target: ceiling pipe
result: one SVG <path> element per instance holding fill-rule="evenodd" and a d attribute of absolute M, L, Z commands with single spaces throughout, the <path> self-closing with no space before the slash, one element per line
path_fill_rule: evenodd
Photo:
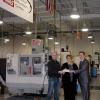
<path fill-rule="evenodd" d="M 15 32 L 13 33 L 9 32 L 11 33 L 7 32 L 3 32 L 4 36 L 12 36 L 16 35 L 20 36 L 24 36 L 26 34 L 23 32 Z M 56 31 L 56 33 L 67 33 L 65 34 L 69 33 L 67 34 L 71 33 L 74 33 L 78 31 L 76 30 L 70 30 L 68 31 Z M 43 30 L 45 31 L 41 31 L 41 30 L 37 32 L 37 35 L 47 34 L 47 31 Z M 94 33 L 100 32 L 100 29 L 92 29 L 88 32 L 96 32 Z M 33 35 L 35 32 L 32 32 Z M 0 36 L 1 38 L 1 34 Z M 81 33 L 81 30 L 80 31 Z M 1 33 L 1 32 L 0 31 L 0 33 Z"/>
<path fill-rule="evenodd" d="M 12 21 L 17 24 L 21 24 L 19 23 L 23 24 L 28 23 L 24 20 L 22 20 L 17 17 L 6 17 L 8 18 L 3 18 L 4 22 L 6 22 L 11 23 Z M 100 14 L 87 14 L 86 16 L 85 14 L 85 19 L 91 19 L 100 18 Z M 50 16 L 40 16 L 43 22 L 44 21 L 50 21 L 55 20 Z M 70 16 L 62 16 L 62 20 L 71 20 Z M 80 15 L 80 20 L 83 19 L 83 15 Z M 56 16 L 56 20 L 59 20 L 59 16 Z"/>

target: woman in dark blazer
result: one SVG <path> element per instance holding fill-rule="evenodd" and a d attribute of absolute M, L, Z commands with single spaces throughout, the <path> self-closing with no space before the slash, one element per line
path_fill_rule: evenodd
<path fill-rule="evenodd" d="M 62 65 L 60 73 L 62 74 L 62 85 L 64 92 L 64 100 L 75 100 L 76 91 L 76 87 L 78 76 L 77 74 L 65 72 L 64 74 L 63 70 L 66 69 L 73 70 L 77 70 L 78 68 L 76 64 L 74 62 L 73 64 L 72 57 L 71 55 L 68 55 L 66 56 L 67 62 Z"/>

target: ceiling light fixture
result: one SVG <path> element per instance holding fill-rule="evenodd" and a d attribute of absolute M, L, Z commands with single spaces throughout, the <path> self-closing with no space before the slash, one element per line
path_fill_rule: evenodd
<path fill-rule="evenodd" d="M 88 28 L 82 28 L 82 32 L 87 32 L 88 30 Z"/>
<path fill-rule="evenodd" d="M 0 25 L 4 24 L 3 23 L 2 19 L 1 21 L 0 19 Z"/>
<path fill-rule="evenodd" d="M 88 38 L 90 39 L 94 37 L 93 36 L 92 34 L 88 34 Z"/>
<path fill-rule="evenodd" d="M 82 30 L 81 28 L 82 32 L 88 32 L 89 29 L 86 27 L 86 24 L 84 24 Z"/>
<path fill-rule="evenodd" d="M 25 33 L 25 34 L 30 35 L 33 33 L 31 32 L 29 27 L 27 27 L 27 29 Z"/>
<path fill-rule="evenodd" d="M 52 40 L 54 39 L 53 36 L 51 36 L 47 39 Z"/>
<path fill-rule="evenodd" d="M 92 39 L 91 42 L 93 45 L 95 43 L 94 39 Z"/>
<path fill-rule="evenodd" d="M 55 45 L 59 45 L 59 42 L 55 42 Z"/>
<path fill-rule="evenodd" d="M 78 13 L 76 8 L 73 8 L 73 13 L 69 16 L 73 19 L 79 19 L 80 17 L 80 15 Z"/>
<path fill-rule="evenodd" d="M 80 30 L 83 32 L 88 32 L 89 30 L 86 25 L 85 12 L 85 5 L 83 3 L 83 28 Z"/>
<path fill-rule="evenodd" d="M 23 46 L 27 45 L 25 44 L 27 43 L 22 43 Z"/>
<path fill-rule="evenodd" d="M 27 31 L 25 32 L 27 35 L 31 35 L 33 33 L 31 31 Z"/>
<path fill-rule="evenodd" d="M 5 38 L 4 41 L 4 43 L 7 43 L 11 40 L 9 38 Z"/>
<path fill-rule="evenodd" d="M 2 25 L 4 23 L 3 20 L 2 12 L 0 12 L 0 25 Z"/>

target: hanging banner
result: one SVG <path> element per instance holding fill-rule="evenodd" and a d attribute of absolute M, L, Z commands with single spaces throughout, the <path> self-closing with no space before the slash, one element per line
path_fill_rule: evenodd
<path fill-rule="evenodd" d="M 79 40 L 83 37 L 82 36 L 80 32 L 76 32 L 75 35 L 76 33 L 76 39 Z"/>
<path fill-rule="evenodd" d="M 56 3 L 55 5 L 56 1 L 57 0 L 45 0 L 45 4 L 46 10 L 47 11 L 51 14 L 49 15 L 54 15 L 56 8 Z"/>
<path fill-rule="evenodd" d="M 0 7 L 18 16 L 30 22 L 33 22 L 33 0 L 0 0 Z"/>

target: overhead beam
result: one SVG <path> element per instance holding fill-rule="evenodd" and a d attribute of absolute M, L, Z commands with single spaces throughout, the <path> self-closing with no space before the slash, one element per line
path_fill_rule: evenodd
<path fill-rule="evenodd" d="M 6 17 L 8 18 L 3 18 L 4 22 L 12 23 L 13 22 L 17 24 L 18 22 L 18 24 L 22 24 L 27 23 L 27 21 L 22 19 L 18 17 Z M 84 16 L 85 19 L 93 19 L 100 18 L 100 14 L 88 14 Z M 44 21 L 51 21 L 55 19 L 51 16 L 40 16 L 43 22 Z M 62 16 L 62 18 L 61 16 L 62 20 L 73 20 L 68 16 Z M 59 20 L 59 16 L 56 16 L 56 20 Z M 83 16 L 82 14 L 80 18 L 81 19 L 83 19 Z"/>
<path fill-rule="evenodd" d="M 85 19 L 93 19 L 100 18 L 100 14 L 88 14 L 84 16 Z M 45 21 L 50 21 L 54 19 L 50 16 L 41 16 L 42 20 Z M 71 16 L 62 16 L 62 18 L 61 16 L 62 20 L 73 20 L 69 17 Z M 83 16 L 84 15 L 80 15 L 80 19 L 83 19 Z M 56 16 L 56 20 L 59 20 L 59 16 Z"/>

